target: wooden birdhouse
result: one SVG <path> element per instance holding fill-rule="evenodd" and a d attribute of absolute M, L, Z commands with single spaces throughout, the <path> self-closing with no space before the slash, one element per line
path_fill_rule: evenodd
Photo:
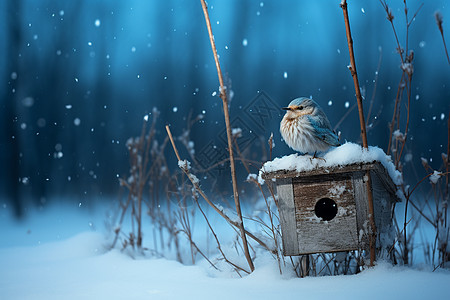
<path fill-rule="evenodd" d="M 369 170 L 371 174 L 374 208 L 374 217 L 377 230 L 377 250 L 387 249 L 394 244 L 394 232 L 392 226 L 393 205 L 398 199 L 396 195 L 396 187 L 386 170 L 380 162 L 375 161 L 370 163 L 355 163 L 342 166 L 318 167 L 308 171 L 295 171 L 279 170 L 268 172 L 263 171 L 261 175 L 266 182 L 274 181 L 278 198 L 280 221 L 284 254 L 289 256 L 328 252 L 335 252 L 368 249 L 369 245 L 368 241 L 370 228 L 369 222 L 367 193 L 365 181 L 367 180 L 366 171 Z"/>

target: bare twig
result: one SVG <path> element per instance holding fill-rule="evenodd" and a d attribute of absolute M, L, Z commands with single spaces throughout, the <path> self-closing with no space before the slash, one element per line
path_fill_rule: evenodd
<path fill-rule="evenodd" d="M 128 207 L 131 201 L 131 193 L 130 193 L 127 198 L 127 200 L 126 204 L 121 204 L 122 211 L 119 222 L 116 228 L 114 228 L 114 230 L 115 236 L 110 248 L 114 248 L 116 244 L 119 237 L 119 235 L 121 231 L 121 227 L 126 213 Z"/>
<path fill-rule="evenodd" d="M 407 193 L 407 197 L 410 197 L 411 195 L 415 190 L 424 180 L 428 178 L 435 173 L 429 173 L 418 182 L 411 191 Z M 440 173 L 440 176 L 446 175 L 449 173 L 447 172 L 445 173 Z"/>
<path fill-rule="evenodd" d="M 272 156 L 273 146 L 274 145 L 273 142 L 273 133 L 271 133 L 271 134 L 268 141 L 269 147 L 269 160 L 272 160 Z"/>
<path fill-rule="evenodd" d="M 278 251 L 279 247 L 278 244 L 277 233 L 274 222 L 273 218 L 273 214 L 268 200 L 264 193 L 262 186 L 255 178 L 249 178 L 249 181 L 253 182 L 259 189 L 265 201 L 267 212 L 270 222 L 270 228 L 268 225 L 264 224 L 271 232 L 269 235 L 273 239 L 275 247 L 275 251 L 271 252 L 276 255 L 278 265 L 280 274 L 282 274 L 281 259 Z M 241 152 L 236 139 L 234 139 L 236 150 L 241 159 L 243 156 Z M 272 145 L 273 133 L 269 139 L 269 144 L 270 152 L 272 152 Z M 242 161 L 244 166 L 248 173 L 250 174 L 250 170 L 244 159 Z M 271 196 L 275 199 L 274 195 Z"/>
<path fill-rule="evenodd" d="M 408 134 L 410 118 L 412 85 L 412 78 L 414 71 L 413 65 L 414 53 L 413 51 L 408 51 L 408 46 L 409 30 L 415 18 L 423 6 L 423 4 L 421 4 L 410 20 L 408 14 L 408 8 L 406 0 L 403 1 L 404 5 L 404 9 L 406 33 L 405 45 L 406 51 L 404 51 L 400 44 L 393 21 L 394 17 L 391 10 L 388 6 L 385 0 L 380 0 L 380 2 L 386 12 L 388 20 L 391 24 L 401 61 L 401 67 L 402 73 L 397 92 L 392 120 L 389 126 L 389 139 L 387 153 L 388 155 L 392 151 L 395 165 L 397 169 L 401 171 L 402 169 L 401 159 L 408 139 Z M 408 205 L 410 202 L 410 197 L 408 196 L 406 191 L 404 191 L 406 199 L 405 210 L 405 217 L 403 226 L 404 242 L 403 260 L 406 265 L 409 261 L 408 256 L 408 248 L 406 227 L 408 223 L 407 218 Z M 400 132 L 400 125 L 401 121 L 400 117 L 402 96 L 406 89 L 406 120 L 403 132 Z M 400 135 L 396 134 L 394 139 L 394 127 Z"/>
<path fill-rule="evenodd" d="M 413 69 L 412 64 L 413 56 L 413 52 L 410 53 L 412 54 L 408 56 L 407 60 L 409 65 L 411 65 L 404 70 L 405 73 L 406 71 L 408 81 L 407 82 L 407 108 L 406 106 L 407 113 L 404 137 L 402 140 L 402 145 L 400 151 L 397 155 L 396 167 L 398 168 L 403 151 L 406 144 L 408 131 L 409 127 L 410 113 L 411 91 L 412 85 L 412 81 Z"/>
<path fill-rule="evenodd" d="M 443 25 L 442 27 L 443 19 L 442 15 L 440 12 L 436 12 L 435 15 L 436 22 L 439 30 L 441 34 L 445 51 L 446 56 L 449 63 L 450 65 L 450 59 L 446 45 L 445 38 L 444 39 Z"/>
<path fill-rule="evenodd" d="M 223 251 L 219 240 L 209 221 L 208 217 L 206 215 L 200 205 L 197 198 L 195 198 L 195 201 L 207 224 L 216 241 L 217 245 L 217 247 L 222 256 L 225 261 L 226 262 L 232 266 L 237 270 L 239 270 L 249 274 L 249 272 L 241 267 L 230 261 L 227 257 Z"/>
<path fill-rule="evenodd" d="M 347 38 L 351 64 L 349 67 L 354 82 L 357 104 L 358 102 L 358 107 L 363 147 L 367 149 L 368 147 L 366 128 L 363 109 L 362 99 L 357 72 L 355 59 L 353 47 L 353 42 L 351 34 L 350 25 L 346 0 L 341 1 L 341 7 L 343 11 Z M 368 204 L 368 216 L 371 229 L 371 233 L 369 238 L 370 256 L 370 265 L 373 266 L 375 259 L 376 254 L 375 251 L 376 231 L 376 227 L 374 219 L 374 212 L 373 199 L 371 177 L 370 171 L 367 171 L 366 174 L 367 178 L 366 185 Z"/>
<path fill-rule="evenodd" d="M 361 131 L 362 142 L 364 148 L 368 148 L 366 129 L 364 117 L 362 99 L 360 87 L 356 68 L 356 64 L 355 59 L 353 47 L 353 42 L 351 34 L 349 19 L 348 14 L 347 4 L 346 0 L 343 0 L 341 6 L 343 10 L 346 30 L 347 39 L 348 43 L 350 58 L 351 65 L 349 67 L 354 83 L 359 115 Z"/>
<path fill-rule="evenodd" d="M 447 155 L 445 161 L 445 167 L 447 175 L 446 174 L 445 197 L 445 204 L 444 213 L 445 223 L 445 227 L 447 227 L 447 214 L 449 198 L 449 174 L 450 146 L 450 111 L 449 113 L 447 123 L 448 138 L 447 145 L 448 143 L 447 150 Z"/>
<path fill-rule="evenodd" d="M 252 272 L 254 269 L 254 265 L 249 252 L 248 246 L 242 215 L 239 198 L 236 175 L 234 157 L 233 150 L 231 129 L 227 96 L 224 83 L 219 61 L 215 44 L 211 25 L 206 3 L 205 0 L 201 0 L 203 10 L 207 27 L 212 49 L 216 66 L 219 79 L 220 87 L 220 98 L 222 99 L 224 115 L 225 119 L 229 154 L 233 191 L 237 215 L 240 220 L 239 227 L 243 244 L 245 256 Z"/>
<path fill-rule="evenodd" d="M 391 24 L 395 37 L 397 44 L 397 52 L 399 53 L 401 60 L 402 64 L 404 61 L 403 56 L 404 50 L 400 45 L 399 39 L 393 23 L 394 17 L 391 10 L 388 6 L 385 0 L 380 0 L 381 5 L 382 5 L 385 10 L 387 14 L 387 18 L 388 20 Z"/>
<path fill-rule="evenodd" d="M 405 74 L 403 72 L 399 83 L 395 100 L 394 110 L 392 119 L 390 123 L 389 124 L 389 131 L 390 129 L 389 135 L 389 139 L 387 151 L 386 150 L 387 155 L 389 155 L 391 151 L 392 140 L 395 126 L 397 124 L 400 117 L 400 109 L 399 105 L 401 101 L 401 96 L 403 92 L 404 86 L 403 82 Z"/>
<path fill-rule="evenodd" d="M 194 176 L 190 173 L 189 169 L 181 164 L 179 165 L 182 170 L 187 176 L 197 191 L 210 206 L 231 225 L 237 228 L 240 228 L 239 223 L 232 220 L 210 200 L 204 192 L 200 187 L 198 182 L 196 181 Z M 167 132 L 175 153 L 179 162 L 182 162 L 181 158 L 176 147 L 172 134 L 168 125 L 166 125 L 166 130 Z M 266 249 L 270 251 L 269 247 L 252 233 L 246 230 L 245 233 L 251 238 L 259 244 Z"/>
<path fill-rule="evenodd" d="M 192 236 L 192 232 L 190 226 L 189 218 L 186 209 L 181 209 L 183 210 L 179 211 L 177 215 L 181 224 L 183 228 L 181 231 L 186 235 L 190 243 L 191 247 L 191 249 L 192 263 L 195 264 L 194 254 L 193 253 L 192 248 L 195 248 L 200 255 L 204 257 L 207 262 L 215 269 L 218 270 L 218 269 L 201 250 L 194 241 Z M 198 197 L 195 193 L 195 191 L 193 191 L 193 196 L 194 200 L 197 204 L 198 206 Z M 200 207 L 200 210 L 204 216 L 208 223 L 208 221 L 206 216 L 203 212 Z"/>
<path fill-rule="evenodd" d="M 336 124 L 333 129 L 333 131 L 335 131 L 339 128 L 341 124 L 348 116 L 357 106 L 357 103 L 354 103 L 346 112 Z"/>
<path fill-rule="evenodd" d="M 382 49 L 380 45 L 379 50 L 380 54 L 376 72 L 375 75 L 374 82 L 374 86 L 371 99 L 370 102 L 369 109 L 367 114 L 366 123 L 366 128 L 369 124 L 370 118 L 376 93 L 378 82 L 378 78 L 382 60 Z"/>

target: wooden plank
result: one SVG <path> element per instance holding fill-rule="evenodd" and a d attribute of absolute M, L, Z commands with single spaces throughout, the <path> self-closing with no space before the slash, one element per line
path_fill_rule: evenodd
<path fill-rule="evenodd" d="M 348 173 L 356 171 L 367 170 L 373 169 L 375 164 L 381 164 L 378 162 L 371 163 L 360 163 L 345 165 L 343 166 L 325 167 L 316 168 L 308 171 L 299 172 L 295 171 L 281 170 L 273 172 L 262 172 L 262 178 L 266 180 L 266 179 L 279 178 L 286 178 L 305 177 L 318 175 L 329 174 L 344 173 Z"/>
<path fill-rule="evenodd" d="M 392 244 L 394 240 L 394 231 L 392 225 L 392 215 L 393 203 L 397 200 L 396 196 L 386 189 L 386 181 L 382 177 L 387 176 L 375 169 L 371 171 L 372 181 L 372 190 L 374 202 L 374 217 L 377 230 L 377 237 L 376 246 L 379 251 L 382 248 L 389 248 Z M 357 218 L 358 236 L 360 239 L 361 247 L 368 250 L 369 244 L 368 236 L 367 234 L 370 227 L 368 219 L 368 207 L 367 194 L 365 182 L 365 172 L 355 172 L 353 175 L 353 184 L 355 188 L 355 196 L 357 212 Z"/>
<path fill-rule="evenodd" d="M 382 184 L 387 191 L 392 194 L 392 197 L 390 197 L 391 201 L 401 202 L 400 201 L 396 194 L 397 188 L 393 182 L 390 176 L 384 167 L 381 163 L 376 163 L 378 164 L 374 164 L 373 174 L 374 173 L 375 173 Z"/>
<path fill-rule="evenodd" d="M 395 232 L 393 226 L 392 220 L 393 212 L 393 204 L 396 200 L 396 197 L 386 189 L 382 177 L 384 176 L 376 172 L 372 172 L 372 187 L 374 202 L 374 207 L 375 219 L 377 230 L 377 248 L 384 248 L 385 252 L 393 245 L 395 238 Z"/>
<path fill-rule="evenodd" d="M 299 244 L 299 254 L 305 254 L 325 252 L 348 251 L 358 249 L 358 243 L 356 227 L 356 208 L 355 206 L 351 175 L 347 174 L 335 174 L 297 178 L 293 179 L 294 189 L 294 196 L 296 208 L 297 231 Z M 328 198 L 332 200 L 336 203 L 338 211 L 336 216 L 331 220 L 325 221 L 317 217 L 314 209 L 317 202 L 323 198 Z"/>
<path fill-rule="evenodd" d="M 391 178 L 386 170 L 382 164 L 377 161 L 370 163 L 361 163 L 351 164 L 343 166 L 339 166 L 324 168 L 318 168 L 308 171 L 301 172 L 293 171 L 282 170 L 274 172 L 262 172 L 262 179 L 269 180 L 273 178 L 289 178 L 306 177 L 318 175 L 323 175 L 343 173 L 349 173 L 368 170 L 374 170 L 378 174 L 381 181 L 387 190 L 394 195 L 395 195 L 397 189 Z M 396 196 L 392 200 L 401 201 Z"/>
<path fill-rule="evenodd" d="M 368 219 L 368 204 L 366 186 L 364 177 L 366 172 L 362 171 L 360 172 L 354 172 L 352 175 L 352 179 L 354 190 L 354 195 L 356 207 L 356 214 L 357 232 L 361 247 L 367 250 L 369 249 L 368 236 L 367 234 L 370 227 Z"/>
<path fill-rule="evenodd" d="M 277 192 L 279 204 L 279 210 L 281 229 L 282 233 L 283 251 L 284 255 L 297 255 L 299 246 L 297 233 L 296 229 L 295 212 L 292 178 L 279 178 L 276 180 L 277 188 Z"/>
<path fill-rule="evenodd" d="M 262 174 L 264 179 L 276 179 L 284 255 L 298 255 L 325 252 L 346 251 L 358 249 L 368 249 L 368 232 L 369 228 L 367 194 L 365 180 L 365 170 L 371 170 L 375 220 L 378 232 L 377 249 L 384 248 L 393 243 L 392 216 L 393 203 L 398 200 L 395 194 L 395 186 L 383 166 L 378 162 L 367 164 L 355 164 L 342 167 L 316 169 L 306 172 L 280 171 Z M 332 220 L 324 221 L 318 218 L 315 213 L 314 208 L 320 198 L 329 198 L 335 201 L 338 207 L 338 214 Z"/>

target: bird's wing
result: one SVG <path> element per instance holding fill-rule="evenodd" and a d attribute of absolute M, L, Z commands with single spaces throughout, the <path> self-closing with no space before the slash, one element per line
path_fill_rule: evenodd
<path fill-rule="evenodd" d="M 340 144 L 337 135 L 333 132 L 329 126 L 328 127 L 329 122 L 321 122 L 320 118 L 316 118 L 308 115 L 308 119 L 314 129 L 313 131 L 313 135 L 318 139 L 323 141 L 329 145 L 332 146 L 339 146 Z"/>

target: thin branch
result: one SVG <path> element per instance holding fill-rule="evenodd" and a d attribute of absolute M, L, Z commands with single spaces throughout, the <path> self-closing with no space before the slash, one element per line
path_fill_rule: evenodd
<path fill-rule="evenodd" d="M 333 131 L 335 131 L 339 128 L 341 124 L 348 116 L 357 106 L 357 103 L 354 103 L 346 112 L 336 124 L 333 129 Z"/>
<path fill-rule="evenodd" d="M 216 241 L 218 249 L 225 261 L 226 262 L 231 265 L 236 269 L 244 272 L 248 274 L 249 274 L 249 272 L 241 267 L 230 261 L 226 256 L 221 247 L 221 246 L 220 242 L 207 217 L 200 205 L 197 198 L 194 198 L 195 201 L 207 224 Z"/>
<path fill-rule="evenodd" d="M 373 92 L 372 93 L 372 97 L 371 97 L 369 109 L 367 114 L 366 123 L 366 127 L 367 127 L 369 123 L 375 97 L 378 83 L 378 77 L 381 65 L 382 59 L 382 49 L 383 48 L 379 47 L 379 53 L 380 51 L 379 59 L 376 72 L 375 75 Z"/>
<path fill-rule="evenodd" d="M 401 62 L 404 63 L 403 53 L 404 51 L 400 44 L 393 22 L 394 17 L 391 10 L 388 6 L 385 0 L 380 0 L 381 5 L 382 5 L 386 12 L 388 21 L 390 22 L 394 33 L 397 45 L 397 50 L 401 58 Z"/>
<path fill-rule="evenodd" d="M 186 235 L 190 243 L 192 249 L 193 246 L 205 259 L 214 269 L 218 270 L 217 266 L 214 265 L 210 260 L 201 250 L 196 244 L 193 240 L 192 235 L 192 233 L 189 222 L 188 217 L 184 208 L 182 212 L 179 211 L 177 215 L 181 224 L 183 228 L 181 231 L 182 232 Z M 193 254 L 191 249 L 192 261 L 192 263 L 195 264 Z M 198 206 L 198 204 L 197 198 L 194 194 L 193 197 L 194 199 Z M 206 216 L 200 208 L 201 211 L 207 221 L 209 226 L 209 223 Z"/>
<path fill-rule="evenodd" d="M 407 197 L 409 198 L 411 195 L 415 190 L 424 180 L 428 178 L 435 173 L 433 172 L 428 174 L 419 181 L 409 193 L 408 191 Z M 443 173 L 438 174 L 441 176 L 446 175 L 449 173 L 447 172 Z"/>
<path fill-rule="evenodd" d="M 416 11 L 412 18 L 410 19 L 407 25 L 409 27 L 411 25 L 415 18 L 418 14 L 419 12 L 422 8 L 424 4 L 425 3 L 421 3 L 421 4 L 417 10 Z M 406 2 L 405 3 L 406 5 Z"/>
<path fill-rule="evenodd" d="M 367 150 L 368 146 L 366 128 L 366 124 L 365 124 L 363 108 L 361 92 L 358 78 L 355 59 L 349 19 L 347 5 L 347 1 L 343 0 L 341 3 L 341 7 L 343 11 L 347 38 L 350 58 L 351 65 L 349 68 L 354 82 L 357 104 L 358 102 L 358 108 L 363 146 Z M 374 219 L 374 211 L 371 176 L 370 171 L 366 171 L 367 180 L 366 185 L 368 204 L 368 216 L 371 229 L 371 233 L 369 238 L 370 256 L 370 266 L 373 266 L 375 259 L 375 255 L 376 227 Z"/>
<path fill-rule="evenodd" d="M 407 116 L 405 128 L 404 137 L 402 140 L 402 144 L 400 152 L 397 155 L 396 168 L 398 169 L 399 168 L 399 164 L 401 159 L 404 148 L 406 144 L 408 131 L 409 127 L 410 113 L 410 104 L 411 96 L 412 76 L 412 71 L 411 73 L 407 73 L 408 78 L 407 87 Z"/>
<path fill-rule="evenodd" d="M 241 237 L 243 243 L 244 251 L 247 261 L 252 272 L 254 269 L 254 265 L 250 255 L 243 221 L 239 198 L 236 175 L 234 157 L 232 141 L 232 137 L 229 113 L 227 96 L 225 88 L 222 74 L 218 57 L 211 26 L 210 20 L 205 0 L 201 0 L 203 10 L 207 27 L 212 49 L 217 70 L 220 86 L 220 98 L 222 99 L 224 115 L 225 119 L 229 154 L 230 160 L 230 165 L 234 198 L 236 209 L 237 214 L 240 221 L 239 226 Z"/>
<path fill-rule="evenodd" d="M 190 172 L 186 166 L 179 165 L 182 170 L 187 176 L 197 191 L 210 206 L 231 225 L 237 228 L 240 228 L 239 223 L 232 220 L 209 199 L 204 192 L 200 187 L 198 182 L 196 181 L 194 176 Z M 172 134 L 168 125 L 166 125 L 166 130 L 167 132 L 175 153 L 179 162 L 182 161 L 175 144 L 173 139 Z M 270 251 L 269 247 L 252 233 L 245 230 L 246 235 L 247 235 L 259 244 L 266 249 Z"/>
<path fill-rule="evenodd" d="M 410 200 L 410 202 L 409 202 L 418 213 L 427 221 L 434 227 L 436 227 L 436 225 L 430 218 L 426 216 L 424 212 L 423 212 L 421 208 L 420 208 L 415 204 L 414 203 L 414 202 Z"/>
<path fill-rule="evenodd" d="M 450 150 L 450 111 L 449 113 L 447 122 L 448 138 L 447 154 L 445 162 L 445 168 L 447 173 L 446 178 L 445 185 L 446 183 L 445 190 L 445 200 L 444 217 L 445 222 L 444 224 L 446 228 L 447 226 L 447 215 L 449 196 L 449 170 Z"/>
<path fill-rule="evenodd" d="M 444 36 L 443 28 L 442 24 L 443 22 L 443 18 L 440 12 L 436 12 L 435 15 L 436 22 L 442 37 L 444 47 L 446 56 L 449 63 L 450 65 L 450 59 L 446 45 L 446 44 Z"/>
<path fill-rule="evenodd" d="M 387 155 L 389 155 L 391 150 L 392 140 L 395 124 L 400 122 L 396 122 L 399 118 L 399 110 L 400 112 L 399 104 L 401 100 L 401 96 L 403 93 L 404 86 L 403 83 L 405 73 L 403 72 L 398 86 L 397 93 L 395 100 L 394 110 L 392 119 L 390 123 L 389 124 L 389 131 L 390 129 L 389 135 L 389 139 L 387 151 L 386 150 Z"/>
<path fill-rule="evenodd" d="M 342 10 L 343 9 L 347 38 L 351 64 L 349 67 L 354 83 L 355 87 L 356 99 L 357 99 L 359 115 L 361 131 L 361 135 L 364 148 L 368 148 L 366 129 L 363 110 L 362 99 L 360 87 L 357 72 L 355 59 L 353 47 L 353 42 L 351 34 L 349 19 L 348 15 L 347 4 L 346 0 L 344 0 L 341 5 Z"/>

